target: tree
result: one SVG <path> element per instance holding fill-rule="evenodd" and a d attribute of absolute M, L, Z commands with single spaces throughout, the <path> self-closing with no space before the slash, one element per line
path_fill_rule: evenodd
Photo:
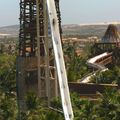
<path fill-rule="evenodd" d="M 14 56 L 8 55 L 4 54 L 6 55 L 0 55 L 0 88 L 7 94 L 11 94 L 12 92 L 16 92 L 16 67 L 15 63 L 16 57 Z"/>
<path fill-rule="evenodd" d="M 102 71 L 99 71 L 95 74 L 97 75 L 94 75 L 91 79 L 92 82 L 99 84 L 110 84 L 114 83 L 119 84 L 120 82 L 120 68 L 117 66 L 116 65 L 113 69 L 101 72 Z"/>
<path fill-rule="evenodd" d="M 16 76 L 15 67 L 15 58 L 14 56 L 10 56 L 5 54 L 1 54 L 0 57 L 0 119 L 3 120 L 13 120 L 17 119 L 17 114 L 18 110 L 17 107 L 16 92 L 16 87 L 15 74 Z"/>
<path fill-rule="evenodd" d="M 17 113 L 18 111 L 16 98 L 13 96 L 6 96 L 6 95 L 1 89 L 0 92 L 0 120 L 13 120 L 17 119 Z"/>
<path fill-rule="evenodd" d="M 5 46 L 2 42 L 0 45 L 0 54 L 3 54 L 5 50 Z"/>
<path fill-rule="evenodd" d="M 116 89 L 107 88 L 103 94 L 101 94 L 101 98 L 99 99 L 99 103 L 96 107 L 96 114 L 100 120 L 107 120 L 105 119 L 110 120 L 120 120 L 120 115 L 119 117 L 120 111 L 120 100 L 119 102 L 120 96 L 120 92 Z"/>
<path fill-rule="evenodd" d="M 81 78 L 86 74 L 89 73 L 88 66 L 86 64 L 86 59 L 83 58 L 78 55 L 77 55 L 75 51 L 76 51 L 76 47 L 75 49 L 76 46 L 71 45 L 73 44 L 68 44 L 68 47 L 67 45 L 64 51 L 65 55 L 67 56 L 67 60 L 65 60 L 67 69 L 68 78 L 69 82 L 74 81 L 76 81 Z"/>

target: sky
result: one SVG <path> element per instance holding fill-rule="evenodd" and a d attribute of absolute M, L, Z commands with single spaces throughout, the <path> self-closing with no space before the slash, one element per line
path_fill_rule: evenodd
<path fill-rule="evenodd" d="M 62 20 L 62 24 L 79 24 L 90 23 L 105 22 L 120 21 L 120 0 L 60 0 L 60 5 Z M 10 25 L 19 24 L 19 0 L 0 0 L 0 26 L 6 26 Z"/>
<path fill-rule="evenodd" d="M 18 20 L 19 16 L 19 0 L 0 0 L 0 26 L 6 26 L 10 25 L 19 24 L 19 18 Z"/>

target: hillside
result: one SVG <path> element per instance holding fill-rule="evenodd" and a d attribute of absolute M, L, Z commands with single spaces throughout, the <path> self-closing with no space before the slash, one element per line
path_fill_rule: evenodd
<path fill-rule="evenodd" d="M 102 37 L 104 34 L 108 26 L 107 24 L 105 25 L 101 25 L 103 24 L 99 25 L 95 24 L 97 25 L 63 25 L 63 34 L 66 35 L 80 35 L 82 37 L 91 36 L 95 36 Z M 118 25 L 119 31 L 120 29 L 120 25 Z"/>
<path fill-rule="evenodd" d="M 19 31 L 19 26 L 17 25 L 14 25 L 10 26 L 0 27 L 0 37 L 5 37 L 3 36 L 12 37 L 18 37 Z"/>
<path fill-rule="evenodd" d="M 63 30 L 63 35 L 78 35 L 82 37 L 91 36 L 95 36 L 102 37 L 104 34 L 108 26 L 106 23 L 106 25 L 104 24 L 103 26 L 103 24 L 83 25 L 74 24 L 70 24 L 68 25 L 64 25 L 62 26 Z M 19 33 L 19 25 L 11 25 L 13 26 L 0 27 L 0 38 L 1 36 L 4 37 L 2 36 L 13 37 L 17 37 Z M 118 25 L 119 31 L 120 29 L 120 25 Z"/>

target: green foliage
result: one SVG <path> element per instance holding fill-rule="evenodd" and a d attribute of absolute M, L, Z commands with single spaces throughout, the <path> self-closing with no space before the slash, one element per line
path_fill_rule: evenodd
<path fill-rule="evenodd" d="M 26 97 L 26 103 L 27 107 L 29 110 L 34 109 L 36 109 L 38 106 L 38 99 L 36 95 L 32 92 L 28 92 L 27 96 Z"/>
<path fill-rule="evenodd" d="M 76 96 L 76 94 L 73 94 L 72 97 L 72 103 L 74 110 L 75 120 L 120 120 L 120 115 L 119 117 L 120 111 L 120 92 L 116 89 L 106 88 L 105 92 L 102 94 L 100 94 L 101 96 L 95 104 L 94 102 L 87 100 L 80 100 L 79 96 Z"/>
<path fill-rule="evenodd" d="M 96 75 L 91 78 L 93 80 L 91 81 L 98 84 L 102 83 L 103 84 L 108 84 L 115 83 L 120 84 L 120 68 L 116 66 L 113 68 L 113 69 L 102 72 L 97 72 Z"/>
<path fill-rule="evenodd" d="M 56 112 L 52 110 L 47 107 L 47 101 L 46 103 L 44 99 L 44 101 L 39 99 L 33 92 L 29 92 L 27 95 L 26 99 L 27 107 L 28 110 L 25 112 L 21 114 L 21 120 L 25 120 L 23 119 L 28 120 L 63 120 L 63 116 L 57 112 Z M 53 107 L 58 108 L 62 105 L 61 104 L 59 97 L 58 99 L 56 98 L 50 103 L 54 106 Z"/>
<path fill-rule="evenodd" d="M 82 58 L 78 56 L 76 56 L 70 61 L 68 69 L 68 80 L 71 81 L 75 81 L 81 78 L 86 74 L 89 72 L 88 68 L 86 64 L 86 61 Z"/>
<path fill-rule="evenodd" d="M 47 107 L 47 102 L 44 100 L 40 100 L 33 92 L 29 92 L 26 98 L 27 98 L 26 101 L 27 105 L 27 109 L 26 111 L 21 113 L 20 118 L 20 120 L 63 120 L 63 114 L 60 113 L 56 111 L 54 111 L 51 109 Z M 60 99 L 54 99 L 53 101 L 52 99 L 53 105 L 53 107 L 57 109 L 58 108 L 59 108 L 61 104 Z"/>
<path fill-rule="evenodd" d="M 5 46 L 2 42 L 0 45 L 0 54 L 3 54 L 4 52 Z"/>
<path fill-rule="evenodd" d="M 120 93 L 118 90 L 114 89 L 106 89 L 106 91 L 102 94 L 100 94 L 100 99 L 95 103 L 89 100 L 80 99 L 79 95 L 75 93 L 71 94 L 72 105 L 73 107 L 75 118 L 74 120 L 120 120 L 120 115 L 119 117 L 120 111 Z M 16 96 L 16 88 L 15 73 L 16 75 L 15 58 L 17 57 L 13 56 L 4 54 L 5 55 L 0 55 L 0 120 L 17 120 L 18 112 Z M 21 113 L 21 120 L 64 120 L 64 118 L 63 114 L 52 110 L 48 108 L 46 103 L 42 102 L 37 97 L 33 92 L 29 92 L 27 96 L 26 97 L 26 101 L 28 109 L 27 111 Z M 70 55 L 70 61 L 65 64 L 67 64 L 69 81 L 70 80 L 75 80 L 81 78 L 84 74 L 88 72 L 88 69 L 85 63 L 86 60 L 76 55 L 73 50 L 73 53 L 72 50 L 73 48 L 70 48 L 68 53 L 66 53 Z M 102 73 L 98 73 L 98 74 L 95 79 L 96 80 L 97 78 L 97 83 L 110 83 L 112 82 L 120 84 L 120 68 L 116 66 L 111 70 Z M 55 98 L 51 103 L 54 108 L 58 109 L 62 109 L 61 100 L 60 98 Z"/>
<path fill-rule="evenodd" d="M 17 117 L 17 112 L 18 112 L 16 100 L 15 96 L 6 96 L 6 94 L 2 91 L 0 89 L 0 120 L 15 120 Z"/>
<path fill-rule="evenodd" d="M 76 46 L 74 44 L 74 46 L 70 44 L 71 45 L 66 46 L 66 49 L 64 51 L 65 55 L 67 56 L 68 60 L 66 60 L 66 64 L 68 77 L 68 80 L 71 82 L 75 81 L 81 78 L 86 74 L 89 72 L 88 68 L 86 64 L 86 59 L 83 58 L 79 56 L 75 53 Z"/>
<path fill-rule="evenodd" d="M 17 108 L 16 93 L 16 84 L 15 77 L 16 73 L 15 68 L 15 56 L 5 55 L 7 54 L 1 54 L 0 57 L 0 120 L 13 120 L 17 119 L 17 114 L 18 110 Z"/>
<path fill-rule="evenodd" d="M 95 107 L 96 113 L 99 118 L 102 118 L 99 120 L 107 120 L 105 119 L 110 120 L 119 120 L 120 118 L 119 113 L 120 115 L 120 92 L 118 90 L 114 89 L 107 88 L 105 92 L 103 93 L 105 94 L 101 94 L 100 103 Z"/>
<path fill-rule="evenodd" d="M 62 109 L 62 106 L 60 97 L 58 97 L 51 100 L 51 106 L 54 108 L 58 109 Z"/>
<path fill-rule="evenodd" d="M 87 99 L 80 99 L 80 96 L 78 94 L 74 93 L 71 94 L 72 107 L 73 107 L 74 112 L 74 116 L 75 116 L 74 120 L 120 120 L 120 115 L 119 117 L 120 111 L 120 91 L 119 91 L 116 89 L 106 88 L 105 92 L 103 94 L 99 93 L 100 98 L 95 102 L 91 101 Z"/>
<path fill-rule="evenodd" d="M 116 66 L 113 68 L 113 72 L 114 82 L 115 82 L 120 85 L 120 67 Z"/>
<path fill-rule="evenodd" d="M 93 55 L 94 51 L 93 45 L 88 42 L 83 49 L 82 57 L 87 60 L 88 59 Z"/>
<path fill-rule="evenodd" d="M 48 112 L 48 113 L 45 120 L 64 120 L 63 116 L 64 115 L 57 112 L 53 111 L 52 111 Z"/>
<path fill-rule="evenodd" d="M 63 117 L 64 116 L 59 113 L 54 111 L 53 111 L 50 109 L 43 107 L 45 108 L 41 107 L 43 108 L 40 107 L 39 108 L 29 111 L 31 110 L 29 110 L 21 114 L 21 119 L 19 120 L 64 120 Z"/>
<path fill-rule="evenodd" d="M 16 57 L 15 56 L 7 55 L 0 55 L 0 89 L 2 89 L 5 93 L 9 93 L 10 95 L 11 92 L 15 92 L 16 90 L 16 79 L 15 81 L 16 75 L 16 67 L 15 63 Z"/>

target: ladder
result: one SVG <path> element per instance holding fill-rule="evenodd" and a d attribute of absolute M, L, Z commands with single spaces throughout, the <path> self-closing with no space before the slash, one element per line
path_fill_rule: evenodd
<path fill-rule="evenodd" d="M 59 27 L 57 15 L 55 5 L 55 1 L 53 0 L 47 0 L 47 6 L 48 12 L 50 23 L 52 38 L 53 47 L 55 56 L 56 65 L 58 77 L 60 89 L 61 98 L 62 102 L 63 109 L 65 120 L 73 120 L 74 117 L 71 103 L 69 90 L 68 85 L 67 76 L 66 72 L 65 65 L 64 61 L 62 48 L 60 35 L 59 31 Z"/>

